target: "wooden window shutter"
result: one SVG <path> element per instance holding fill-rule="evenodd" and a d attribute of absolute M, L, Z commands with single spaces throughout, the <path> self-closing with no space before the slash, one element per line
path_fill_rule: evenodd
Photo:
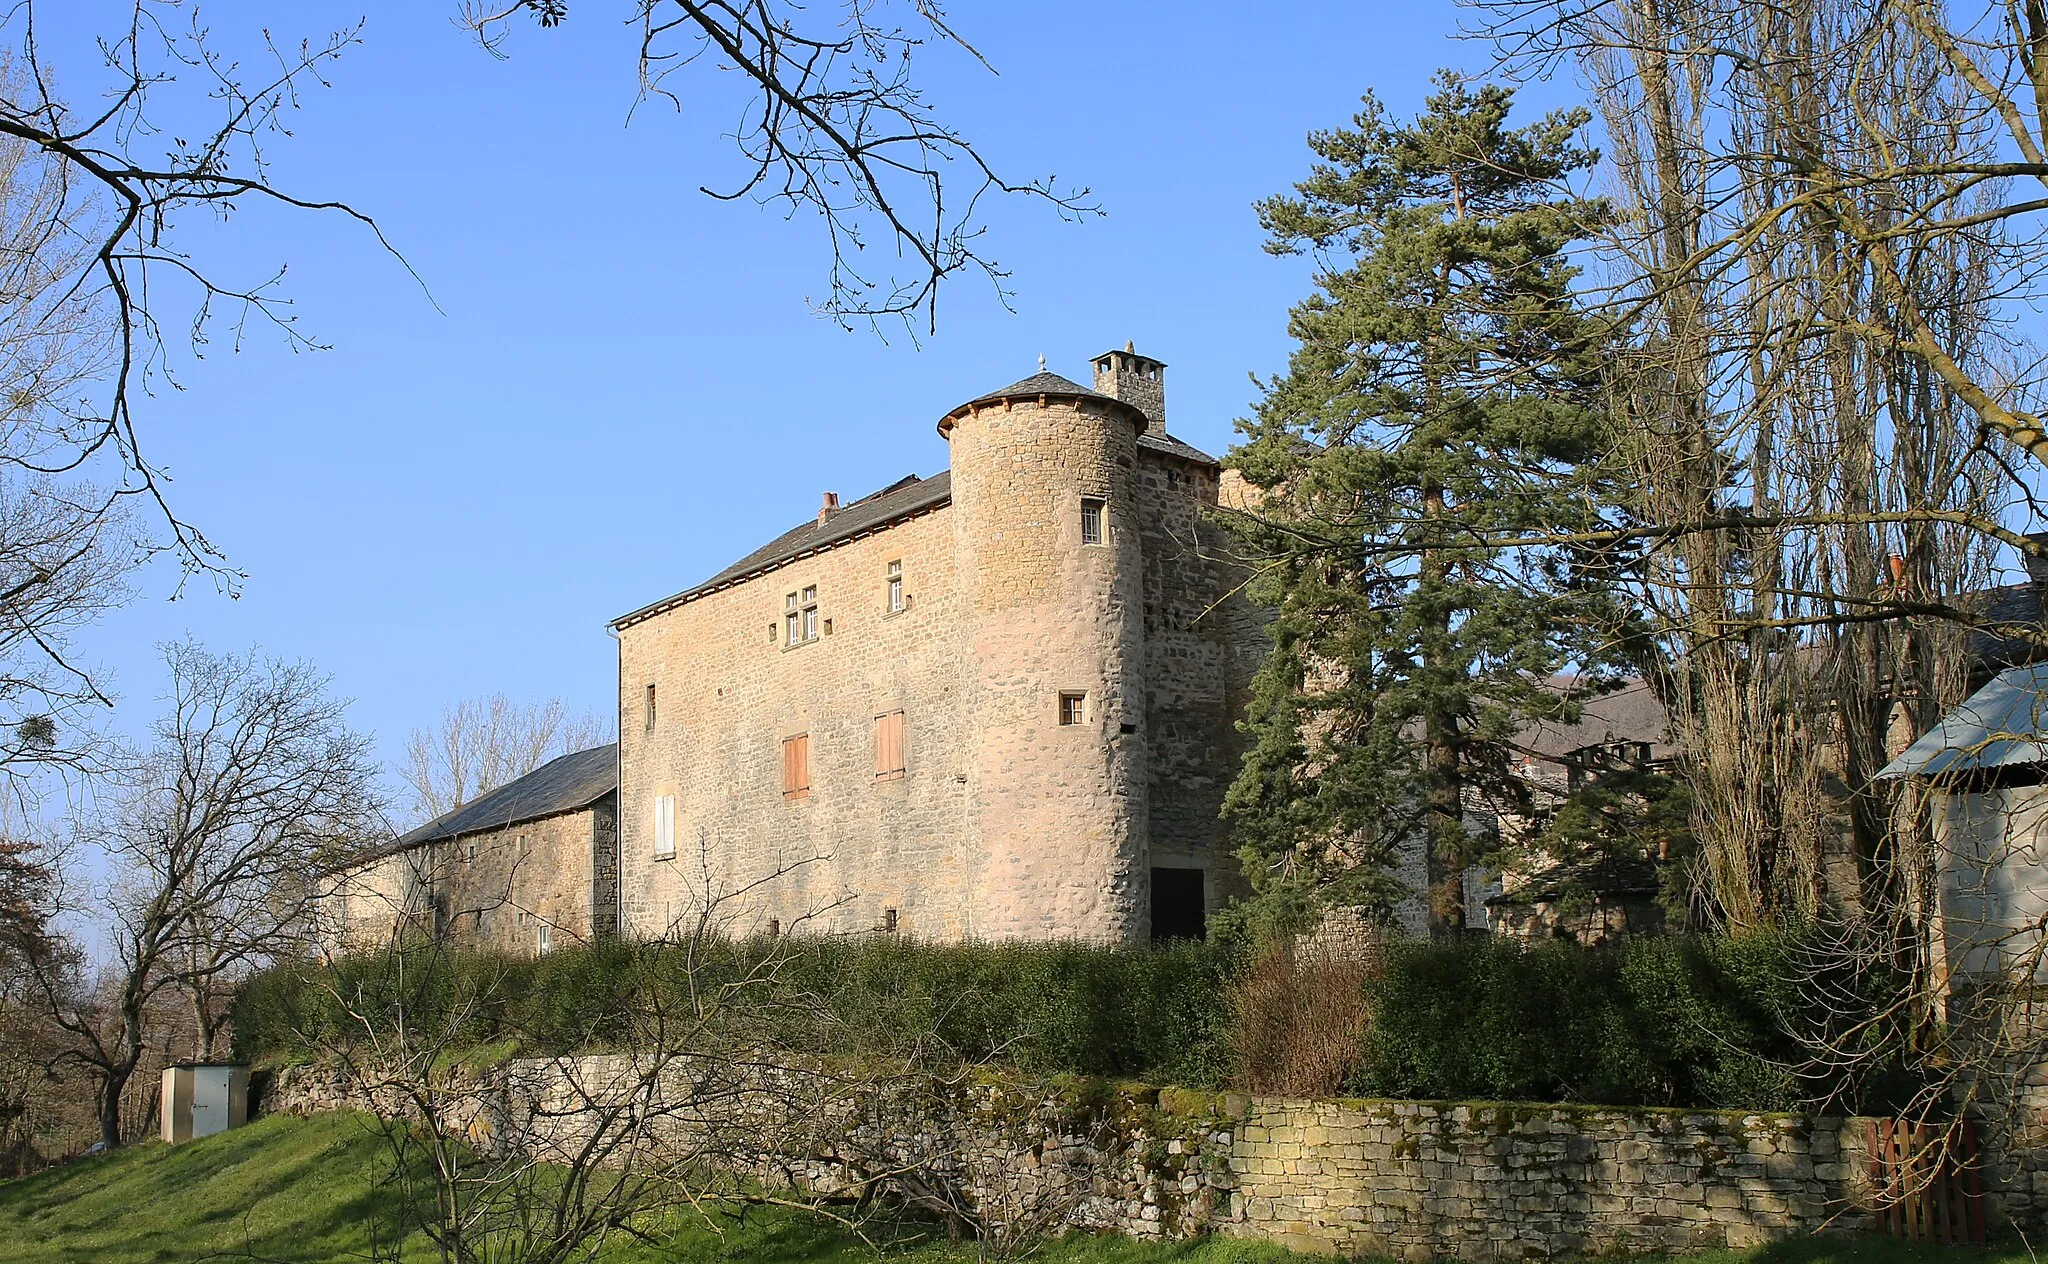
<path fill-rule="evenodd" d="M 903 776 L 905 766 L 903 736 L 903 711 L 896 711 L 876 717 L 876 761 L 875 772 L 877 780 L 897 779 Z"/>
<path fill-rule="evenodd" d="M 675 850 L 675 796 L 663 795 L 656 799 L 656 821 L 655 854 L 657 858 L 673 857 Z"/>
<path fill-rule="evenodd" d="M 796 798 L 807 797 L 809 788 L 808 771 L 808 734 L 800 734 L 783 739 L 783 791 L 785 798 Z"/>

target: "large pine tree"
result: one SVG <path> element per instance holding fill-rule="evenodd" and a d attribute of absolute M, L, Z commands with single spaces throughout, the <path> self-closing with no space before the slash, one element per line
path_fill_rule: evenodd
<path fill-rule="evenodd" d="M 1296 191 L 1258 204 L 1270 252 L 1314 257 L 1317 290 L 1290 313 L 1295 349 L 1285 375 L 1271 381 L 1231 463 L 1265 493 L 1239 530 L 1262 565 L 1255 585 L 1275 615 L 1276 651 L 1259 678 L 1249 722 L 1256 744 L 1228 801 L 1252 878 L 1273 896 L 1383 906 L 1405 894 L 1394 871 L 1419 845 L 1427 859 L 1429 922 L 1436 934 L 1462 926 L 1464 870 L 1488 845 L 1467 828 L 1466 800 L 1475 791 L 1511 798 L 1526 791 L 1510 771 L 1514 734 L 1534 718 L 1569 718 L 1612 653 L 1613 619 L 1582 555 L 1553 538 L 1602 526 L 1608 441 L 1596 387 L 1604 329 L 1575 298 L 1573 251 L 1607 214 L 1604 205 L 1569 192 L 1567 181 L 1596 158 L 1576 141 L 1587 112 L 1563 110 L 1517 130 L 1507 127 L 1513 92 L 1441 73 L 1420 117 L 1394 124 L 1370 94 L 1350 127 L 1310 135 L 1317 162 Z M 1553 680 L 1564 674 L 1589 683 L 1560 692 Z"/>

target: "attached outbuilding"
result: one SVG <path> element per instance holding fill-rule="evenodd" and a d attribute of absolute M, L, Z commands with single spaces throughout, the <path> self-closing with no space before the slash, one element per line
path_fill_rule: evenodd
<path fill-rule="evenodd" d="M 429 936 L 461 945 L 535 954 L 617 932 L 619 903 L 618 746 L 614 743 L 564 755 L 384 845 L 361 852 L 326 875 L 321 900 L 323 940 L 330 952 L 379 947 L 402 935 Z"/>

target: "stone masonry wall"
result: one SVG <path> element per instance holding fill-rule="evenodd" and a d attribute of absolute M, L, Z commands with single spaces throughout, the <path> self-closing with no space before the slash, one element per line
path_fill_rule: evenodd
<path fill-rule="evenodd" d="M 591 808 L 413 847 L 332 877 L 321 902 L 333 947 L 380 947 L 409 919 L 423 930 L 440 929 L 461 944 L 532 954 L 539 949 L 539 928 L 549 926 L 551 947 L 591 938 L 594 830 L 598 815 L 617 811 L 608 801 Z"/>
<path fill-rule="evenodd" d="M 633 935 L 656 936 L 712 906 L 733 933 L 762 933 L 773 919 L 783 931 L 842 933 L 875 930 L 894 907 L 901 932 L 933 939 L 959 939 L 970 933 L 972 857 L 966 850 L 968 746 L 963 711 L 964 663 L 949 509 L 943 508 L 781 567 L 755 579 L 705 595 L 620 630 L 622 762 L 620 867 L 625 928 Z M 875 716 L 903 711 L 904 774 L 890 781 L 875 776 Z M 786 594 L 818 589 L 821 637 L 790 648 L 781 630 Z M 810 790 L 802 799 L 783 797 L 782 740 L 807 734 Z M 654 856 L 655 803 L 663 795 L 677 796 L 675 857 Z M 901 560 L 908 608 L 892 615 L 886 608 L 887 564 Z M 656 688 L 656 723 L 646 725 L 644 698 L 649 685 Z"/>
<path fill-rule="evenodd" d="M 1221 812 L 1223 796 L 1237 775 L 1245 745 L 1234 724 L 1248 703 L 1251 678 L 1272 646 L 1247 598 L 1233 591 L 1241 580 L 1219 526 L 1207 517 L 1218 503 L 1217 469 L 1140 447 L 1136 489 L 1142 534 L 1147 698 L 1146 732 L 1149 769 L 1150 863 L 1155 866 L 1205 869 L 1207 904 L 1211 912 L 1247 890 L 1231 852 Z"/>
<path fill-rule="evenodd" d="M 951 446 L 951 501 L 620 627 L 619 899 L 626 933 L 652 937 L 690 923 L 708 908 L 726 933 L 858 933 L 887 927 L 927 940 L 1018 938 L 1143 939 L 1149 931 L 1149 866 L 1205 869 L 1211 908 L 1240 887 L 1218 816 L 1241 750 L 1233 724 L 1267 640 L 1244 600 L 1222 600 L 1232 587 L 1217 528 L 1204 517 L 1218 498 L 1217 471 L 1202 463 L 1139 446 L 1135 416 L 1098 398 L 1024 395 L 963 406 L 941 424 Z M 901 710 L 907 761 L 901 778 L 875 777 L 875 718 Z M 822 636 L 792 648 L 781 631 L 786 599 L 815 586 Z M 800 733 L 809 745 L 809 794 L 783 796 L 782 741 Z M 654 856 L 656 802 L 676 798 L 676 855 Z M 1106 538 L 1095 546 L 1080 541 L 1083 497 L 1106 501 Z M 886 611 L 886 567 L 901 562 L 909 609 Z M 1063 693 L 1087 695 L 1080 723 L 1060 723 Z"/>
<path fill-rule="evenodd" d="M 1867 1227 L 1867 1217 L 1857 1209 L 1865 1121 L 1723 1112 L 1400 1102 L 1302 1101 L 1259 1099 L 1239 1123 L 1231 1162 L 1238 1182 L 1228 1232 L 1276 1240 L 1296 1248 L 1419 1259 L 1445 1255 L 1466 1259 L 1649 1252 L 1748 1246 L 1795 1234 Z"/>
<path fill-rule="evenodd" d="M 1145 937 L 1149 924 L 1149 891 L 1143 621 L 1142 534 L 1135 484 L 1138 424 L 1125 407 L 1092 400 L 1025 397 L 971 408 L 948 419 L 956 553 L 968 654 L 970 838 L 977 861 L 974 931 L 985 937 L 1114 941 Z M 1083 498 L 1100 498 L 1105 506 L 1102 538 L 1093 545 L 1082 541 Z M 1063 693 L 1085 698 L 1077 723 L 1064 723 L 1059 708 Z"/>
<path fill-rule="evenodd" d="M 941 1181 L 985 1228 L 1038 1233 L 1090 1227 L 1161 1239 L 1217 1232 L 1328 1254 L 1501 1260 L 1745 1246 L 1802 1234 L 1865 1229 L 1867 1120 L 1722 1112 L 1488 1104 L 1255 1098 L 1086 1082 L 1058 1087 L 983 1080 L 959 1086 L 943 1110 L 924 1105 L 893 1120 L 825 1104 L 801 1111 L 808 1122 L 841 1114 L 863 1137 L 817 1145 L 763 1165 L 829 1187 L 834 1175 L 819 1154 L 865 1152 L 917 1170 L 922 1181 Z M 474 1136 L 537 1151 L 576 1140 L 579 1114 L 558 1104 L 589 1101 L 590 1085 L 617 1078 L 616 1056 L 516 1061 L 476 1079 L 473 1103 L 443 1113 Z M 334 1071 L 300 1067 L 280 1072 L 263 1109 L 296 1113 L 374 1105 Z M 2031 1202 L 1995 1204 L 2036 1223 Z"/>

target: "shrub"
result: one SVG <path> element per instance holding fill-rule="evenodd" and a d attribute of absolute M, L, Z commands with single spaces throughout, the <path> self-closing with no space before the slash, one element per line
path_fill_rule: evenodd
<path fill-rule="evenodd" d="M 618 1045 L 628 1040 L 636 1006 L 676 1012 L 690 1004 L 690 988 L 719 993 L 716 1021 L 735 1032 L 821 1053 L 998 1061 L 1027 1071 L 1136 1078 L 1213 1087 L 1229 1072 L 1222 993 L 1232 970 L 1230 949 L 1187 942 L 1157 949 L 1013 944 L 930 945 L 880 938 L 713 944 L 691 959 L 680 946 L 606 942 L 529 959 L 485 953 L 377 953 L 343 958 L 326 966 L 283 964 L 253 978 L 240 990 L 233 1013 L 237 1055 L 252 1060 L 306 1059 L 354 1034 L 350 1010 L 390 1023 L 402 1005 L 419 1031 L 450 1031 L 453 1043 L 480 1045 L 510 1040 L 533 1052 L 551 1054 Z"/>
<path fill-rule="evenodd" d="M 691 963 L 682 947 L 607 942 L 528 960 L 485 953 L 368 954 L 321 966 L 282 965 L 244 985 L 233 1009 L 238 1056 L 271 1061 L 306 1059 L 352 1035 L 352 1011 L 391 1018 L 403 1004 L 413 1024 L 473 1047 L 508 1043 L 541 1055 L 619 1046 L 630 1040 L 639 1010 L 686 1011 L 692 986 L 720 995 L 715 1021 L 736 1039 L 757 1038 L 820 1054 L 992 1062 L 1040 1075 L 1075 1074 L 1308 1096 L 1341 1090 L 1367 1096 L 1788 1109 L 1804 1095 L 1783 1069 L 1799 1061 L 1792 1030 L 1805 1019 L 1787 939 L 1758 934 L 1739 938 L 1640 938 L 1591 949 L 1480 938 L 1451 942 L 1393 942 L 1371 964 L 1270 954 L 1250 962 L 1234 947 L 1212 943 L 1124 949 L 1064 944 L 922 944 L 890 938 L 711 944 Z"/>
<path fill-rule="evenodd" d="M 1586 950 L 1561 941 L 1531 946 L 1495 939 L 1390 946 L 1381 975 L 1365 985 L 1372 1018 L 1350 1084 L 1353 1092 L 1381 1096 L 1788 1109 L 1796 1104 L 1794 1083 L 1781 1069 L 1797 1059 L 1788 1031 L 1797 1002 L 1782 943 L 1769 935 L 1733 939 L 1639 938 Z"/>
<path fill-rule="evenodd" d="M 1370 971 L 1363 960 L 1329 956 L 1298 957 L 1288 950 L 1266 953 L 1237 976 L 1230 991 L 1230 1046 L 1234 1056 L 1235 1086 L 1250 1092 L 1303 1097 L 1328 1096 L 1341 1091 L 1362 1055 L 1369 1011 L 1366 992 Z"/>

